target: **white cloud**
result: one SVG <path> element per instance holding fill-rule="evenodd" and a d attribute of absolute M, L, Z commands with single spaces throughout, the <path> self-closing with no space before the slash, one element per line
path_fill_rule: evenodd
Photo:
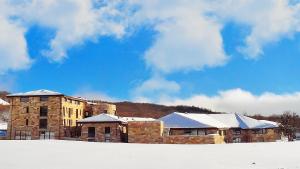
<path fill-rule="evenodd" d="M 155 75 L 155 76 L 147 80 L 140 85 L 136 88 L 134 90 L 132 94 L 133 94 L 133 100 L 139 102 L 152 102 L 158 99 L 163 100 L 169 99 L 169 97 L 176 93 L 180 91 L 180 85 L 173 81 L 169 81 L 165 79 L 158 75 Z"/>
<path fill-rule="evenodd" d="M 9 19 L 7 15 L 8 15 L 9 11 L 5 8 L 6 4 L 5 3 L 1 1 L 0 4 L 0 74 L 2 74 L 6 71 L 9 70 L 15 70 L 24 69 L 28 67 L 30 65 L 31 61 L 27 53 L 27 46 L 26 41 L 23 35 L 26 30 L 21 26 L 14 22 L 10 20 Z"/>
<path fill-rule="evenodd" d="M 126 32 L 126 19 L 122 17 L 129 17 L 125 7 L 120 12 L 119 5 L 123 3 L 121 0 L 98 1 L 94 0 L 38 0 L 18 1 L 0 0 L 0 7 L 0 73 L 3 73 L 8 70 L 17 70 L 26 68 L 30 66 L 31 60 L 27 50 L 27 43 L 25 37 L 25 32 L 35 25 L 52 29 L 55 31 L 54 37 L 49 43 L 49 50 L 45 49 L 44 53 L 51 61 L 61 61 L 67 57 L 67 51 L 72 47 L 83 44 L 86 40 L 96 41 L 103 36 L 112 36 L 120 39 Z"/>
<path fill-rule="evenodd" d="M 220 32 L 223 27 L 212 18 L 207 17 L 202 13 L 205 12 L 204 4 L 197 1 L 192 1 L 187 3 L 179 0 L 176 0 L 171 3 L 167 3 L 164 1 L 140 1 L 134 2 L 140 6 L 140 10 L 135 14 L 135 19 L 141 22 L 146 22 L 146 24 L 151 24 L 157 32 L 156 38 L 153 45 L 149 48 L 145 54 L 145 58 L 147 65 L 159 71 L 166 73 L 183 70 L 199 70 L 206 66 L 211 67 L 224 64 L 226 60 L 226 55 L 223 49 L 223 40 Z"/>
<path fill-rule="evenodd" d="M 50 43 L 50 50 L 44 53 L 49 57 L 55 61 L 60 61 L 66 57 L 67 50 L 74 46 L 82 44 L 87 40 L 97 40 L 98 37 L 103 36 L 107 36 L 122 37 L 125 33 L 125 28 L 122 21 L 118 22 L 115 20 L 122 18 L 123 13 L 118 10 L 118 4 L 122 2 L 118 0 L 102 1 L 102 7 L 95 7 L 94 1 L 90 0 L 50 0 L 44 1 L 34 0 L 23 4 L 20 6 L 17 5 L 20 14 L 23 14 L 20 16 L 27 24 L 35 24 L 46 27 L 53 28 L 56 32 L 55 36 Z"/>
<path fill-rule="evenodd" d="M 285 111 L 292 111 L 296 112 L 300 115 L 300 92 L 291 93 L 283 94 L 276 94 L 268 92 L 264 93 L 260 95 L 255 95 L 250 92 L 240 89 L 233 89 L 231 90 L 221 91 L 218 95 L 210 96 L 199 94 L 190 97 L 185 99 L 176 98 L 171 100 L 162 102 L 162 103 L 170 105 L 184 105 L 197 106 L 207 108 L 215 111 L 228 112 L 234 112 L 252 114 L 256 114 L 258 113 L 264 115 L 279 114 Z"/>
<path fill-rule="evenodd" d="M 225 1 L 221 0 L 216 0 L 211 6 L 211 10 L 222 20 L 225 22 L 233 22 L 247 25 L 251 28 L 250 34 L 246 37 L 245 41 L 245 45 L 240 48 L 241 52 L 245 54 L 251 58 L 255 58 L 263 54 L 263 47 L 270 43 L 278 41 L 283 38 L 290 37 L 295 33 L 299 31 L 299 27 L 300 25 L 299 21 L 300 8 L 299 4 L 293 4 L 288 1 L 290 0 L 266 0 L 262 1 L 258 0 L 245 0 L 235 1 L 229 0 Z"/>

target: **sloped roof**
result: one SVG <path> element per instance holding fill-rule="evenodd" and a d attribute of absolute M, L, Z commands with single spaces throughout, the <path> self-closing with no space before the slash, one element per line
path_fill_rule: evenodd
<path fill-rule="evenodd" d="M 185 113 L 181 113 L 175 112 L 173 113 L 158 119 L 164 122 L 164 126 L 167 128 L 228 128 L 228 126 L 213 118 L 205 114 L 199 114 Z"/>
<path fill-rule="evenodd" d="M 0 130 L 7 130 L 7 123 L 4 123 L 0 122 Z"/>
<path fill-rule="evenodd" d="M 157 119 L 149 118 L 135 117 L 122 117 L 122 119 L 128 122 L 131 121 L 154 121 Z"/>
<path fill-rule="evenodd" d="M 108 114 L 105 114 L 103 113 L 95 116 L 90 117 L 80 120 L 77 121 L 80 123 L 96 122 L 125 122 L 127 121 L 122 118 L 117 116 L 116 116 Z"/>
<path fill-rule="evenodd" d="M 269 122 L 257 120 L 243 115 L 237 114 L 212 114 L 208 115 L 210 116 L 221 122 L 225 124 L 231 128 L 239 128 L 246 129 L 265 128 L 274 128 L 279 126 L 274 123 L 272 124 Z"/>
<path fill-rule="evenodd" d="M 52 96 L 63 95 L 63 94 L 58 92 L 42 89 L 41 90 L 29 91 L 30 92 L 21 93 L 17 93 L 8 95 L 8 97 L 21 96 Z"/>
<path fill-rule="evenodd" d="M 0 98 L 0 105 L 9 105 L 9 103 Z"/>

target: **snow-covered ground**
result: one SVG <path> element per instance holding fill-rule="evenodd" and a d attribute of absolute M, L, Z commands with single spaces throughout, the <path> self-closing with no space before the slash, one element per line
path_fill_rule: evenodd
<path fill-rule="evenodd" d="M 0 141 L 0 168 L 3 169 L 300 169 L 300 142 L 255 143 L 246 144 L 199 145 L 154 145 L 132 144 L 100 143 L 77 142 L 67 141 Z"/>

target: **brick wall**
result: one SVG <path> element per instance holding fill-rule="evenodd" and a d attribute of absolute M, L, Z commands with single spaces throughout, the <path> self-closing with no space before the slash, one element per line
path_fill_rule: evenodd
<path fill-rule="evenodd" d="M 29 102 L 20 102 L 20 97 L 11 97 L 10 119 L 8 127 L 8 134 L 11 140 L 15 138 L 15 131 L 28 131 L 31 135 L 31 139 L 40 139 L 39 134 L 41 130 L 39 127 L 40 115 L 40 106 L 48 106 L 48 125 L 47 130 L 53 132 L 54 132 L 55 138 L 60 138 L 60 134 L 62 134 L 62 130 L 61 123 L 62 125 L 61 116 L 61 96 L 49 96 L 48 101 L 44 102 L 40 102 L 40 97 L 29 97 Z M 26 125 L 26 119 L 28 119 L 28 125 Z M 28 113 L 26 107 L 30 108 Z"/>
<path fill-rule="evenodd" d="M 211 135 L 195 136 L 176 135 L 175 135 L 171 135 L 173 136 L 164 136 L 163 139 L 163 143 L 166 144 L 219 144 L 224 143 L 224 136 L 215 135 Z"/>
<path fill-rule="evenodd" d="M 105 127 L 110 127 L 110 132 L 111 130 L 110 137 L 110 142 L 122 142 L 126 140 L 122 140 L 122 136 L 124 136 L 123 131 L 123 130 L 125 127 L 126 126 L 119 123 L 84 123 L 82 124 L 80 140 L 84 141 L 88 141 L 90 139 L 94 139 L 88 137 L 88 128 L 91 127 L 95 127 L 95 136 L 94 141 L 99 142 L 105 142 Z"/>
<path fill-rule="evenodd" d="M 128 142 L 131 143 L 162 143 L 162 137 L 163 127 L 163 123 L 160 121 L 131 121 L 133 122 L 128 122 Z"/>
<path fill-rule="evenodd" d="M 277 129 L 266 129 L 266 133 L 260 134 L 253 134 L 253 130 L 249 130 L 241 129 L 241 134 L 238 135 L 233 133 L 234 129 L 229 129 L 226 134 L 225 139 L 227 143 L 232 143 L 234 138 L 236 137 L 241 139 L 241 142 L 273 142 L 280 138 L 280 135 L 276 132 L 274 131 Z"/>

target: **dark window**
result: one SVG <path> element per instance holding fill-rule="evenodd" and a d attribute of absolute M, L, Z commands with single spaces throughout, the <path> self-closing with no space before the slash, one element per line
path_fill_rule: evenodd
<path fill-rule="evenodd" d="M 66 126 L 66 120 L 64 118 L 63 122 L 63 126 Z"/>
<path fill-rule="evenodd" d="M 29 113 L 29 107 L 26 107 L 26 113 Z"/>
<path fill-rule="evenodd" d="M 72 111 L 72 108 L 69 108 L 69 114 L 68 115 L 70 119 L 73 109 Z"/>
<path fill-rule="evenodd" d="M 95 137 L 95 127 L 88 127 L 88 137 Z"/>
<path fill-rule="evenodd" d="M 110 134 L 111 132 L 110 127 L 105 127 L 105 134 Z"/>
<path fill-rule="evenodd" d="M 28 126 L 29 122 L 27 118 L 26 121 L 26 126 Z"/>
<path fill-rule="evenodd" d="M 63 116 L 65 116 L 65 107 L 63 107 Z"/>
<path fill-rule="evenodd" d="M 41 96 L 40 99 L 40 101 L 48 101 L 48 96 Z"/>
<path fill-rule="evenodd" d="M 241 130 L 239 129 L 234 129 L 233 132 L 234 135 L 240 135 L 241 134 Z"/>
<path fill-rule="evenodd" d="M 47 117 L 48 111 L 48 107 L 46 106 L 41 106 L 40 109 L 40 117 Z"/>
<path fill-rule="evenodd" d="M 102 111 L 106 114 L 108 113 L 108 110 L 106 110 Z"/>
<path fill-rule="evenodd" d="M 76 118 L 78 118 L 78 109 L 76 109 Z"/>
<path fill-rule="evenodd" d="M 184 131 L 184 135 L 191 135 L 192 134 L 192 130 L 190 129 L 185 129 Z"/>
<path fill-rule="evenodd" d="M 40 129 L 47 129 L 47 119 L 40 119 L 40 126 L 39 124 Z"/>
<path fill-rule="evenodd" d="M 20 101 L 23 102 L 29 102 L 29 97 L 20 97 Z"/>

